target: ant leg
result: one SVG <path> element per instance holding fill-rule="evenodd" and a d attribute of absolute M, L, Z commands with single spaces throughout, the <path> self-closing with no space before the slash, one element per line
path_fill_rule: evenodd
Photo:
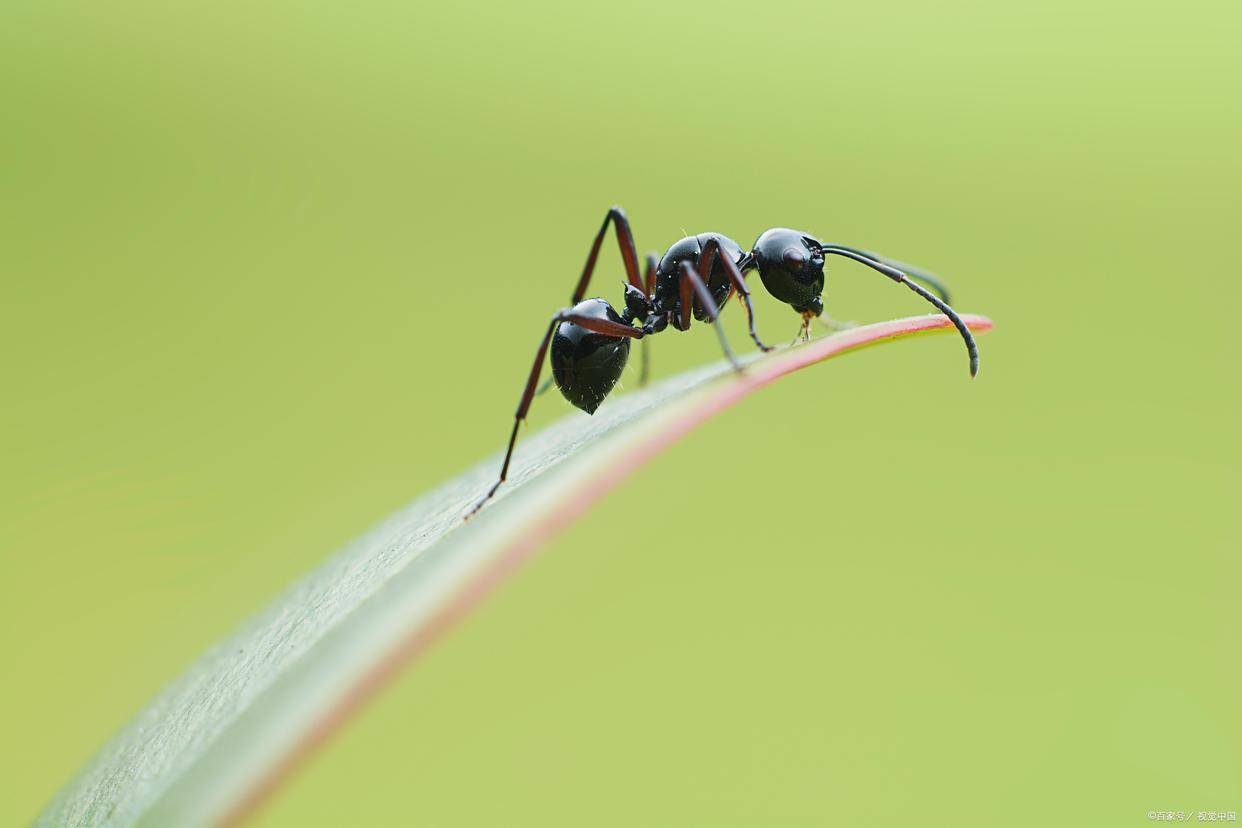
<path fill-rule="evenodd" d="M 693 298 L 697 287 L 696 278 L 691 278 L 690 274 L 695 272 L 693 266 L 687 261 L 682 261 L 681 266 L 681 277 L 678 282 L 679 298 L 679 312 L 677 327 L 683 331 L 688 330 L 692 323 Z M 709 309 L 714 309 L 714 302 L 705 306 Z M 701 278 L 697 278 L 697 283 L 702 283 Z"/>
<path fill-rule="evenodd" d="M 566 309 L 553 318 L 555 322 L 569 322 L 592 332 L 620 338 L 642 339 L 645 335 L 642 329 L 623 323 L 619 323 L 591 316 L 572 313 L 570 309 Z"/>
<path fill-rule="evenodd" d="M 653 299 L 658 263 L 657 257 L 650 252 L 646 258 L 646 269 L 644 281 L 645 295 L 649 303 Z M 650 344 L 645 337 L 640 343 L 641 361 L 640 373 L 638 381 L 639 387 L 643 387 L 648 383 L 650 375 Z"/>
<path fill-rule="evenodd" d="M 571 299 L 571 304 L 576 305 L 583 299 L 595 266 L 602 243 L 610 223 L 614 223 L 618 243 L 629 283 L 639 290 L 643 290 L 644 286 L 639 276 L 638 258 L 632 232 L 626 215 L 620 207 L 614 206 L 608 212 L 595 238 L 579 281 Z"/>
<path fill-rule="evenodd" d="M 473 516 L 495 493 L 505 480 L 514 449 L 519 428 L 527 413 L 534 395 L 553 332 L 559 323 L 561 314 L 558 312 L 552 319 L 540 342 L 537 353 L 515 414 L 515 420 L 498 480 L 489 490 L 470 510 L 465 516 L 466 521 Z"/>
<path fill-rule="evenodd" d="M 697 295 L 700 305 L 707 311 L 721 345 L 723 352 L 735 371 L 742 372 L 742 367 L 732 352 L 719 321 L 719 310 L 705 284 L 690 262 L 683 260 L 681 264 L 682 275 L 679 283 L 680 323 L 682 331 L 688 329 L 691 323 L 693 303 L 692 291 Z"/>
<path fill-rule="evenodd" d="M 809 341 L 809 330 L 810 318 L 804 315 L 798 332 L 795 337 L 791 342 L 789 347 L 793 347 L 801 342 L 805 342 Z"/>
<path fill-rule="evenodd" d="M 603 319 L 575 314 L 565 309 L 554 314 L 541 340 L 515 415 L 515 419 L 498 480 L 465 516 L 466 521 L 479 511 L 505 481 L 514 450 L 519 429 L 528 412 L 536 391 L 542 369 L 553 333 L 560 323 L 567 321 L 597 333 L 619 337 L 642 338 L 644 334 L 641 329 Z"/>
<path fill-rule="evenodd" d="M 703 268 L 705 281 L 710 279 L 712 268 L 717 257 L 722 261 L 730 282 L 730 297 L 735 290 L 740 297 L 746 311 L 750 336 L 760 350 L 766 352 L 773 349 L 761 341 L 756 333 L 754 311 L 750 293 L 741 272 L 736 263 L 720 249 L 718 241 L 713 238 L 708 241 L 700 257 L 700 264 Z M 729 296 L 725 300 L 726 304 Z"/>
<path fill-rule="evenodd" d="M 465 516 L 466 521 L 473 516 L 490 499 L 505 480 L 514 449 L 519 428 L 527 413 L 535 393 L 539 378 L 553 332 L 559 323 L 561 314 L 557 313 L 552 319 L 540 342 L 537 353 L 515 414 L 515 420 L 498 480 L 489 490 L 470 510 Z"/>

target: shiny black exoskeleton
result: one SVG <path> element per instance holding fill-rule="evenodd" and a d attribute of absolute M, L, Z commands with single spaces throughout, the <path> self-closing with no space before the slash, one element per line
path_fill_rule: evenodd
<path fill-rule="evenodd" d="M 823 313 L 822 293 L 824 288 L 824 256 L 821 243 L 811 237 L 796 231 L 780 228 L 776 228 L 764 232 L 755 243 L 753 257 L 763 285 L 775 298 L 789 305 L 797 312 L 818 317 Z"/>
<path fill-rule="evenodd" d="M 551 364 L 554 380 L 568 401 L 592 415 L 618 381 L 628 359 L 631 339 L 594 332 L 580 325 L 566 321 L 557 326 L 551 344 Z M 622 324 L 627 322 L 603 299 L 596 298 L 582 301 L 572 310 L 582 317 Z"/>
<path fill-rule="evenodd" d="M 679 288 L 682 277 L 681 264 L 687 262 L 698 271 L 701 255 L 706 245 L 713 242 L 736 264 L 742 259 L 743 251 L 735 241 L 717 233 L 705 233 L 686 237 L 674 243 L 665 253 L 657 264 L 654 296 L 651 302 L 653 312 L 657 315 L 670 311 L 672 325 L 678 328 L 679 316 Z M 716 307 L 723 307 L 731 288 L 730 280 L 723 267 L 714 270 L 710 276 L 702 276 Z M 692 312 L 697 321 L 712 321 L 712 312 L 697 302 Z"/>
<path fill-rule="evenodd" d="M 822 318 L 826 255 L 838 255 L 861 263 L 918 293 L 952 321 L 967 345 L 972 377 L 978 372 L 978 353 L 972 334 L 949 304 L 948 291 L 933 274 L 870 252 L 838 244 L 827 244 L 804 232 L 783 228 L 770 229 L 761 234 L 749 252 L 719 233 L 704 233 L 679 239 L 658 259 L 652 254 L 647 255 L 645 276 L 640 278 L 637 252 L 628 220 L 619 206 L 610 209 L 594 240 L 569 306 L 555 313 L 543 337 L 520 400 L 499 479 L 466 516 L 472 515 L 493 495 L 506 478 L 519 428 L 536 393 L 543 363 L 550 347 L 553 379 L 567 401 L 591 415 L 619 380 L 628 360 L 631 339 L 644 339 L 671 326 L 682 331 L 689 329 L 692 319 L 713 323 L 726 358 L 741 372 L 717 321 L 719 311 L 736 291 L 746 310 L 750 337 L 761 350 L 771 350 L 756 335 L 753 308 L 744 273 L 755 268 L 767 292 L 802 315 L 801 338 L 808 338 L 811 319 Z M 623 309 L 619 313 L 603 298 L 583 299 L 610 223 L 614 228 L 627 276 Z M 640 384 L 647 378 L 646 347 Z M 914 280 L 930 286 L 930 292 Z"/>

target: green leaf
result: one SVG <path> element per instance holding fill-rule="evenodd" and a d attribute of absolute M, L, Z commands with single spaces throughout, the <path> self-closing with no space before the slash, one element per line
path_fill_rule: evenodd
<path fill-rule="evenodd" d="M 421 497 L 353 543 L 298 582 L 226 640 L 209 651 L 161 693 L 96 755 L 46 808 L 36 826 L 208 825 L 242 820 L 314 749 L 387 681 L 541 545 L 642 464 L 719 411 L 785 375 L 837 355 L 895 339 L 954 330 L 943 316 L 921 316 L 859 327 L 765 356 L 755 354 L 739 377 L 724 362 L 697 369 L 610 401 L 591 418 L 576 412 L 519 443 L 509 480 L 492 502 L 466 524 L 461 517 L 494 479 L 500 460 L 494 457 Z M 970 314 L 962 318 L 977 333 L 991 329 L 991 320 Z"/>

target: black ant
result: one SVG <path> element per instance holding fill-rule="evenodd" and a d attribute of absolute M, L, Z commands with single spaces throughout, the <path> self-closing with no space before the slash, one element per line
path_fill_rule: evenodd
<path fill-rule="evenodd" d="M 543 363 L 550 344 L 553 379 L 567 401 L 591 415 L 615 386 L 628 360 L 631 339 L 641 339 L 665 330 L 668 325 L 683 331 L 691 327 L 691 318 L 714 324 L 723 352 L 736 371 L 742 370 L 717 322 L 720 308 L 737 292 L 746 310 L 750 337 L 761 351 L 772 350 L 756 334 L 753 307 L 743 274 L 756 268 L 767 291 L 802 315 L 801 339 L 809 339 L 809 321 L 823 317 L 824 262 L 827 255 L 843 256 L 869 266 L 920 295 L 951 320 L 967 344 L 972 378 L 978 372 L 978 348 L 967 326 L 950 306 L 947 288 L 930 273 L 867 251 L 836 244 L 825 244 L 807 233 L 783 228 L 770 229 L 761 234 L 750 252 L 744 252 L 736 242 L 716 232 L 684 237 L 672 245 L 658 261 L 653 253 L 647 256 L 645 277 L 640 279 L 637 251 L 628 220 L 620 206 L 609 210 L 595 238 L 569 306 L 554 313 L 543 336 L 515 415 L 515 421 L 498 480 L 465 517 L 469 518 L 489 500 L 505 480 L 520 427 L 537 392 Z M 625 308 L 620 314 L 603 298 L 584 299 L 609 224 L 613 224 L 628 280 L 624 287 Z M 646 382 L 646 350 L 640 383 Z M 911 279 L 930 285 L 932 293 Z"/>

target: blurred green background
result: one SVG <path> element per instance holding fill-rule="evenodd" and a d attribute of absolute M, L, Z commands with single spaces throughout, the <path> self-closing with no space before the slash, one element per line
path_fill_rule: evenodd
<path fill-rule="evenodd" d="M 686 231 L 720 230 L 747 246 L 767 226 L 792 226 L 932 267 L 954 285 L 958 310 L 992 314 L 980 379 L 968 383 L 960 342 L 947 337 L 876 349 L 798 374 L 718 418 L 609 496 L 344 730 L 263 812 L 259 825 L 1140 825 L 1151 810 L 1242 810 L 1237 312 L 1242 130 L 1238 3 L 982 2 L 536 4 L 8 2 L 0 14 L 0 365 L 1 824 L 22 824 L 157 689 L 288 583 L 388 512 L 500 447 L 543 320 L 566 300 L 598 223 L 613 202 L 628 208 L 641 249 L 662 250 Z M 921 301 L 861 266 L 830 262 L 830 313 L 868 322 L 927 311 Z M 702 329 L 653 341 L 658 376 L 718 357 L 715 338 Z M 772 341 L 792 339 L 799 319 L 760 290 L 759 329 Z M 596 286 L 617 302 L 622 270 L 610 240 Z M 553 394 L 536 404 L 535 427 L 571 410 Z M 723 521 L 712 507 L 727 490 L 746 508 Z M 746 347 L 741 313 L 726 313 L 733 343 Z"/>

